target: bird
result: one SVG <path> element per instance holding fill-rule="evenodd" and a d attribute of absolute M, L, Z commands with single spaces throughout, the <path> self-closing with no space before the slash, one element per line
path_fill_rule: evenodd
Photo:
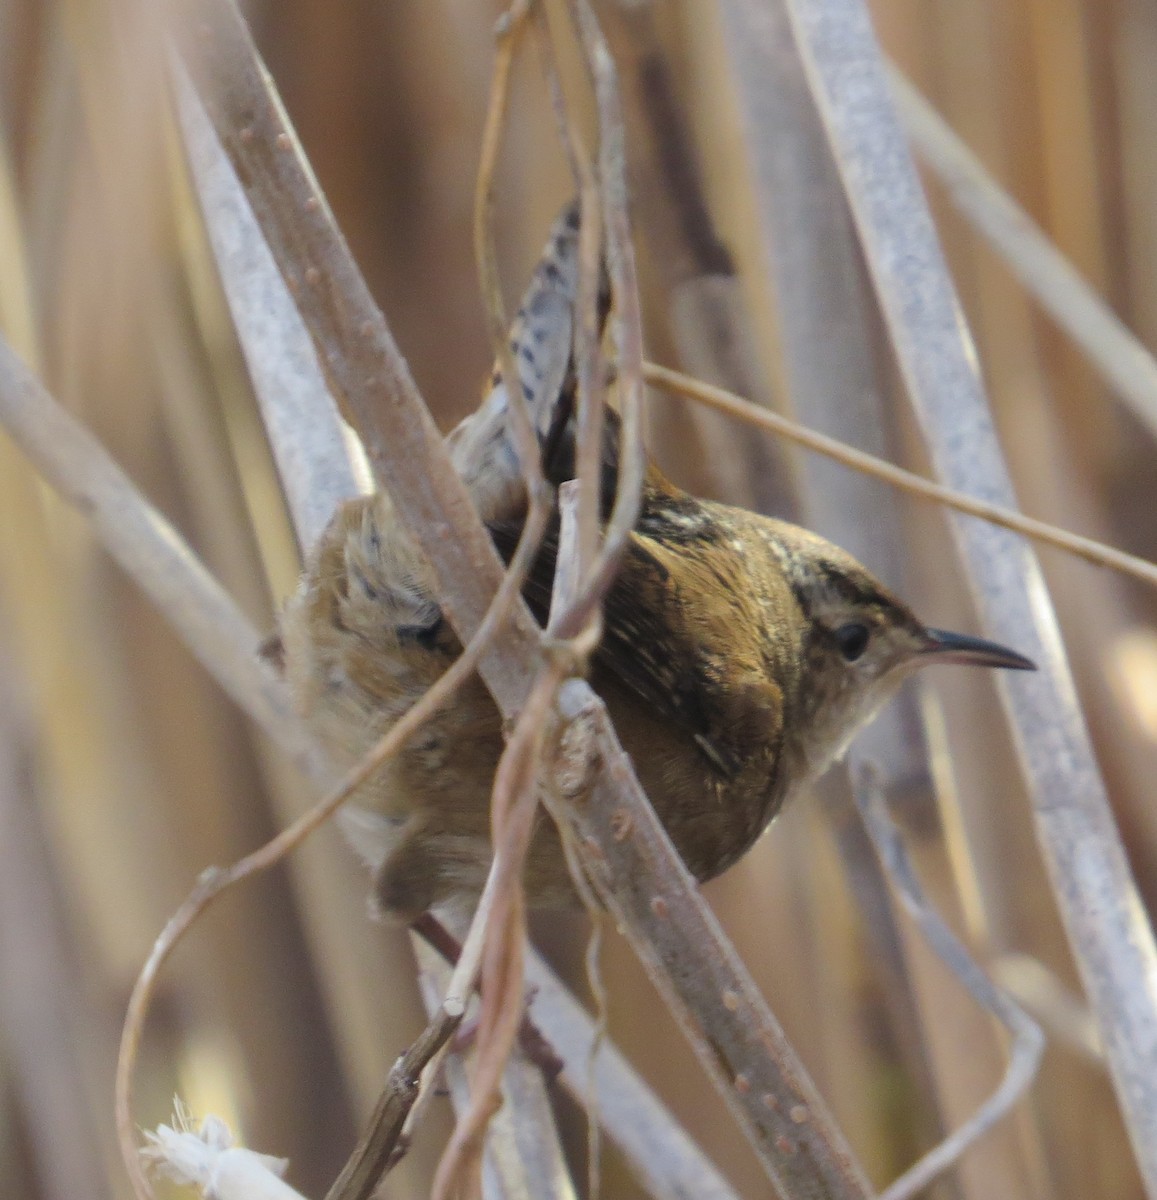
<path fill-rule="evenodd" d="M 746 854 L 780 811 L 828 767 L 904 679 L 927 666 L 950 663 L 1031 671 L 1032 661 L 993 641 L 927 626 L 851 554 L 798 525 L 687 494 L 648 461 L 639 516 L 603 606 L 601 639 L 589 659 L 588 680 L 605 704 L 655 811 L 687 867 L 700 883 L 720 874 Z M 462 648 L 437 599 L 432 572 L 384 492 L 345 502 L 325 530 L 280 618 L 279 653 L 296 707 L 340 764 L 353 764 L 447 668 Z M 375 907 L 384 917 L 410 924 L 438 907 L 472 904 L 481 892 L 492 859 L 488 800 L 504 742 L 502 716 L 476 675 L 356 795 L 344 815 L 344 829 L 372 872 Z M 578 272 L 579 209 L 572 202 L 557 220 L 510 331 L 511 356 L 541 449 L 543 473 L 556 486 L 573 475 L 575 370 L 572 349 Z M 498 548 L 509 560 L 526 514 L 526 491 L 508 421 L 509 396 L 497 365 L 479 406 L 447 438 L 451 456 Z M 524 886 L 531 907 L 569 907 L 577 902 L 557 830 L 541 807 L 525 865 Z M 549 604 L 558 538 L 557 514 L 523 588 L 530 609 L 542 620 Z M 617 477 L 620 421 L 608 408 L 603 444 L 602 503 L 610 506 Z M 610 304 L 604 277 L 600 310 Z"/>

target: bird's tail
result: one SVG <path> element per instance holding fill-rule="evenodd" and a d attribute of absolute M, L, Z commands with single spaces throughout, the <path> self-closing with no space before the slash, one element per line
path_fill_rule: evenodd
<path fill-rule="evenodd" d="M 510 346 L 519 389 L 527 404 L 541 445 L 557 429 L 560 417 L 564 423 L 573 409 L 575 382 L 573 347 L 579 274 L 579 203 L 573 200 L 558 215 L 509 331 Z M 525 509 L 525 497 L 518 458 L 509 429 L 508 391 L 499 365 L 495 366 L 480 408 L 457 427 L 448 441 L 456 467 L 469 487 L 483 518 L 489 522 L 520 519 Z M 610 305 L 605 272 L 600 265 L 599 320 L 604 320 Z"/>

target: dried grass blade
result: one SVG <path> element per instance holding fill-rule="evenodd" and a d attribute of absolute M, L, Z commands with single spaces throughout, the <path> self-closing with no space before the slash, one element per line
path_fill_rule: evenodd
<path fill-rule="evenodd" d="M 177 106 L 192 177 L 200 200 L 206 229 L 241 349 L 247 363 L 301 548 L 306 551 L 316 543 L 339 503 L 369 490 L 368 470 L 330 396 L 323 371 L 308 332 L 271 253 L 235 173 L 183 68 L 175 61 L 173 69 Z"/>
<path fill-rule="evenodd" d="M 0 339 L 0 425 L 4 426 L 45 479 L 70 503 L 90 518 L 103 545 L 130 577 L 134 578 L 230 696 L 272 734 L 279 745 L 313 778 L 325 778 L 327 770 L 320 755 L 300 730 L 279 679 L 255 656 L 261 639 L 161 513 L 148 504 L 91 433 L 72 418 L 25 367 L 6 342 Z"/>
<path fill-rule="evenodd" d="M 995 986 L 928 901 L 912 867 L 899 832 L 888 811 L 877 768 L 866 760 L 857 772 L 854 787 L 856 803 L 886 873 L 898 891 L 903 904 L 933 950 L 952 971 L 978 1004 L 1003 1024 L 1013 1039 L 1006 1072 L 999 1086 L 969 1120 L 915 1164 L 881 1194 L 880 1200 L 909 1200 L 961 1157 L 979 1138 L 1005 1116 L 1023 1096 L 1035 1078 L 1044 1047 L 1044 1037 L 1040 1028 L 1010 997 Z"/>
<path fill-rule="evenodd" d="M 716 1167 L 690 1139 L 613 1044 L 603 1039 L 594 1054 L 593 1073 L 599 1117 L 608 1138 L 617 1146 L 644 1187 L 658 1200 L 675 1200 L 693 1195 L 698 1200 L 737 1200 L 735 1193 Z M 534 1017 L 564 1060 L 563 1083 L 577 1100 L 584 1101 L 591 1080 L 587 1068 L 596 1037 L 596 1025 L 540 957 L 532 954 L 528 959 L 527 980 L 535 992 Z"/>
<path fill-rule="evenodd" d="M 770 264 L 792 409 L 810 426 L 880 455 L 888 453 L 892 429 L 887 383 L 879 363 L 874 300 L 858 250 L 850 215 L 798 57 L 785 11 L 773 4 L 758 11 L 745 0 L 730 0 L 722 6 L 721 20 L 744 119 L 745 147 L 754 167 L 755 199 L 765 253 Z M 918 1134 L 932 1142 L 941 1134 L 939 1084 L 950 1074 L 926 1036 L 930 1010 L 919 1002 L 885 879 L 858 822 L 849 819 L 851 787 L 843 782 L 823 790 L 826 808 L 860 917 L 868 927 L 873 949 L 873 976 L 882 982 L 900 1060 L 919 1097 L 914 1124 Z M 841 470 L 835 463 L 809 454 L 800 460 L 801 506 L 809 525 L 852 553 L 903 595 L 906 557 L 898 516 L 898 496 L 870 475 Z M 852 744 L 851 758 L 873 751 L 889 771 L 888 785 L 931 792 L 921 721 L 911 692 L 901 692 Z M 759 119 L 774 110 L 774 125 Z"/>
<path fill-rule="evenodd" d="M 745 422 L 758 426 L 852 469 L 881 480 L 898 489 L 1055 548 L 1094 564 L 1128 575 L 1152 587 L 1157 585 L 1157 563 L 1125 552 L 1109 545 L 1026 515 L 1007 504 L 996 503 L 925 478 L 722 389 L 657 364 L 644 363 L 644 377 L 655 386 L 712 407 Z"/>
<path fill-rule="evenodd" d="M 919 155 L 944 186 L 951 201 L 998 252 L 1027 289 L 1082 350 L 1138 418 L 1157 437 L 1157 361 L 1023 209 L 995 181 L 972 152 L 909 81 L 894 66 L 889 68 L 889 80 L 900 116 Z"/>

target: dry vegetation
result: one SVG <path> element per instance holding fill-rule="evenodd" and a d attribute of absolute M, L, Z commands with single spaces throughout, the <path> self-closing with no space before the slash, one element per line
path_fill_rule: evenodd
<path fill-rule="evenodd" d="M 0 329 L 11 346 L 193 546 L 243 614 L 200 621 L 213 597 L 187 588 L 180 557 L 153 561 L 168 621 L 105 554 L 119 531 L 138 549 L 150 535 L 122 497 L 92 525 L 49 490 L 10 441 L 0 441 L 0 1174 L 4 1195 L 40 1200 L 131 1195 L 113 1138 L 112 1075 L 125 1002 L 158 931 L 206 866 L 237 861 L 301 813 L 317 791 L 197 662 L 269 628 L 299 569 L 296 534 L 325 518 L 300 499 L 310 457 L 280 484 L 254 394 L 296 362 L 229 311 L 215 264 L 167 80 L 165 32 L 144 0 L 8 0 L 0 5 Z M 1043 659 L 1035 694 L 947 672 L 904 695 L 827 780 L 706 895 L 870 1178 L 880 1188 L 978 1108 L 1005 1070 L 1007 1039 L 933 957 L 889 893 L 851 801 L 854 772 L 873 762 L 931 899 L 979 959 L 1045 1028 L 1049 1043 L 1030 1095 L 930 1193 L 948 1200 L 1126 1198 L 1157 1194 L 1156 1135 L 1139 1170 L 1113 1085 L 1124 1080 L 1136 1146 L 1157 1131 L 1157 1009 L 1149 934 L 1127 888 L 1101 804 L 1105 792 L 1146 910 L 1157 901 L 1157 641 L 1153 587 L 1048 549 L 1040 556 L 1104 785 L 1085 749 L 1032 565 L 1015 538 L 968 519 L 953 534 L 942 510 L 659 392 L 649 401 L 649 447 L 692 490 L 803 519 L 854 550 L 934 624 L 984 630 Z M 898 162 L 873 175 L 889 129 L 859 59 L 831 77 L 829 34 L 854 26 L 857 0 L 602 0 L 596 5 L 621 75 L 647 353 L 997 503 L 1003 487 L 934 262 L 922 261 L 921 218 Z M 1065 270 L 910 97 L 899 106 L 934 170 L 924 178 L 1020 504 L 1033 515 L 1149 558 L 1157 557 L 1157 368 L 1096 297 L 1148 346 L 1157 341 L 1157 164 L 1153 134 L 1157 13 L 1141 0 L 874 0 L 871 13 L 887 53 L 1085 280 Z M 389 1066 L 426 1020 L 409 938 L 366 920 L 363 875 L 328 826 L 283 865 L 223 895 L 161 972 L 137 1066 L 134 1120 L 155 1125 L 179 1091 L 195 1112 L 222 1115 L 257 1149 L 291 1158 L 290 1179 L 308 1197 L 324 1196 L 375 1102 Z M 495 8 L 485 2 L 282 3 L 247 6 L 254 34 L 340 227 L 440 429 L 473 410 L 491 359 L 473 242 L 475 186 L 493 65 Z M 767 1196 L 765 1167 L 708 1081 L 622 935 L 604 931 L 610 1035 L 721 1173 L 682 1155 L 672 1129 L 631 1127 L 644 1102 L 616 1075 L 605 1113 L 603 1195 Z M 493 204 L 501 274 L 511 304 L 572 181 L 536 46 L 528 37 L 515 63 Z M 493 1195 L 565 1196 L 533 1122 L 547 1116 L 532 1070 L 510 1079 L 510 1141 L 530 1182 L 519 1193 L 508 1161 Z M 436 1097 L 385 1195 L 426 1197 L 454 1116 Z M 593 149 L 598 121 L 563 3 L 548 7 L 570 107 Z M 580 994 L 586 920 L 533 919 L 534 942 Z M 554 1106 L 578 1194 L 586 1188 L 582 1110 L 561 1086 Z M 240 657 L 226 686 L 276 722 L 280 701 Z M 586 1083 L 585 1054 L 548 988 L 571 1089 Z M 864 253 L 857 248 L 824 128 L 852 189 Z M 806 71 L 783 48 L 789 10 L 810 43 Z M 64 492 L 84 498 L 98 485 L 66 465 Z"/>

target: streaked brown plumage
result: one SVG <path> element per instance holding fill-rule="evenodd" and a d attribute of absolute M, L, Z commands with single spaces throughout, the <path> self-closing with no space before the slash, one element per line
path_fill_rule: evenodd
<path fill-rule="evenodd" d="M 823 769 L 911 669 L 936 660 L 1024 668 L 1028 661 L 993 643 L 927 629 L 849 554 L 799 527 L 686 495 L 650 467 L 642 512 L 617 581 L 605 602 L 605 633 L 591 663 L 591 683 L 606 702 L 647 793 L 689 868 L 701 880 L 720 873 L 744 854 L 791 795 Z M 298 705 L 338 758 L 353 761 L 444 671 L 460 648 L 436 601 L 426 563 L 395 518 L 388 497 L 375 495 L 344 505 L 325 534 L 281 623 L 285 665 Z M 346 827 L 376 873 L 376 892 L 383 911 L 408 921 L 435 904 L 476 896 L 490 863 L 488 796 L 503 742 L 499 713 L 477 677 L 359 795 Z M 512 331 L 512 344 L 539 435 L 551 448 L 545 467 L 556 483 L 571 476 L 573 455 L 567 430 L 550 432 L 559 396 L 572 386 L 569 367 L 578 224 L 570 209 L 557 225 Z M 506 433 L 504 389 L 496 375 L 482 407 L 449 438 L 453 457 L 500 549 L 511 552 L 526 505 L 515 454 Z M 525 882 L 532 905 L 568 904 L 573 894 L 555 831 L 543 815 L 530 851 Z M 525 591 L 540 614 L 549 600 L 554 550 L 548 539 Z M 613 481 L 618 428 L 612 418 L 604 451 L 607 476 Z"/>

